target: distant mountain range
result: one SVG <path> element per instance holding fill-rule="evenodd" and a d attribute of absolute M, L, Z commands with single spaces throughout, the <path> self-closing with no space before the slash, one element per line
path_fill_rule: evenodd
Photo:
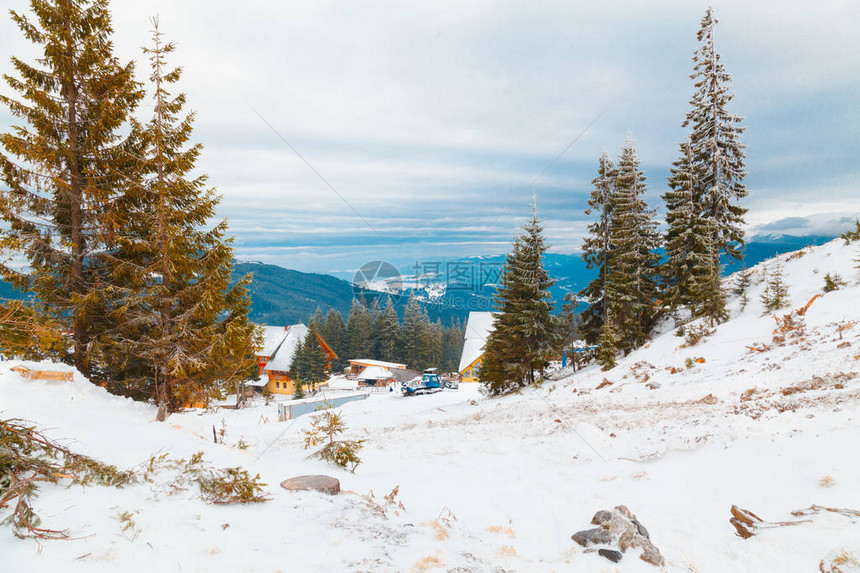
<path fill-rule="evenodd" d="M 376 301 L 383 308 L 389 293 L 358 287 L 349 282 L 330 275 L 301 272 L 259 262 L 241 262 L 234 267 L 235 280 L 248 273 L 254 274 L 249 289 L 252 300 L 251 320 L 261 324 L 276 325 L 294 324 L 301 321 L 306 323 L 318 307 L 325 313 L 332 308 L 340 312 L 346 322 L 354 297 L 361 297 L 370 305 Z M 422 303 L 432 321 L 441 320 L 442 324 L 448 326 L 452 321 L 464 319 L 468 313 L 446 305 L 427 300 Z M 408 300 L 408 293 L 392 292 L 392 300 L 401 317 Z"/>
<path fill-rule="evenodd" d="M 340 312 L 346 321 L 354 297 L 361 296 L 371 305 L 376 299 L 382 307 L 390 293 L 401 316 L 411 293 L 419 299 L 432 320 L 440 319 L 445 326 L 456 320 L 463 321 L 471 310 L 492 310 L 492 298 L 505 257 L 501 254 L 446 260 L 426 264 L 421 268 L 408 270 L 403 275 L 373 284 L 374 289 L 387 289 L 389 293 L 355 286 L 348 280 L 331 275 L 308 273 L 256 262 L 241 262 L 234 267 L 234 279 L 253 272 L 253 279 L 249 288 L 252 300 L 251 319 L 260 324 L 282 325 L 306 322 L 319 306 L 324 313 L 333 308 Z M 725 275 L 735 272 L 745 266 L 750 267 L 777 254 L 831 241 L 833 236 L 758 235 L 747 243 L 744 263 L 726 264 Z M 596 274 L 587 268 L 580 254 L 562 254 L 548 253 L 545 258 L 545 266 L 556 282 L 550 291 L 559 309 L 566 293 L 581 291 Z M 0 298 L 22 299 L 22 294 L 0 280 Z"/>

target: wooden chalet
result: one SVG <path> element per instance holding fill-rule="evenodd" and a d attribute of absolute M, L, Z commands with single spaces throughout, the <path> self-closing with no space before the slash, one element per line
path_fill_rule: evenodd
<path fill-rule="evenodd" d="M 285 327 L 265 327 L 264 339 L 264 345 L 257 357 L 261 373 L 266 376 L 265 388 L 275 394 L 294 394 L 296 389 L 294 382 L 290 377 L 290 367 L 297 348 L 304 340 L 308 332 L 308 327 L 301 323 Z M 321 348 L 328 358 L 328 364 L 338 356 L 320 335 L 316 334 Z"/>

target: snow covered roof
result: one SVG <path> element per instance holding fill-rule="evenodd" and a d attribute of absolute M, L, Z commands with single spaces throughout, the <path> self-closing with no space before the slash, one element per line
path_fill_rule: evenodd
<path fill-rule="evenodd" d="M 265 356 L 270 357 L 274 355 L 285 339 L 288 333 L 288 328 L 283 326 L 265 326 L 263 329 L 263 345 L 258 354 L 260 356 Z"/>
<path fill-rule="evenodd" d="M 458 371 L 461 372 L 467 368 L 483 354 L 484 346 L 489 335 L 493 328 L 493 312 L 476 312 L 470 312 L 466 327 L 464 344 Z"/>
<path fill-rule="evenodd" d="M 366 380 L 377 380 L 394 378 L 393 372 L 379 366 L 369 366 L 363 370 L 358 376 L 359 379 Z"/>
<path fill-rule="evenodd" d="M 288 372 L 296 350 L 299 345 L 305 338 L 308 331 L 308 327 L 300 323 L 287 327 L 287 334 L 282 343 L 272 358 L 263 369 L 266 371 L 275 371 Z"/>
<path fill-rule="evenodd" d="M 404 369 L 408 366 L 405 364 L 382 361 L 370 359 L 351 359 L 349 362 L 352 364 L 356 364 L 368 366 L 378 366 L 384 368 Z"/>

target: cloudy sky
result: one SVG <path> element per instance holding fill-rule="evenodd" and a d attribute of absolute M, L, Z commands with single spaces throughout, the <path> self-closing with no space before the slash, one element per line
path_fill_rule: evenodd
<path fill-rule="evenodd" d="M 196 138 L 206 146 L 200 166 L 224 197 L 219 214 L 229 218 L 239 258 L 317 272 L 352 270 L 369 260 L 382 259 L 397 263 L 505 252 L 514 232 L 528 214 L 533 186 L 554 252 L 576 252 L 588 219 L 582 213 L 600 152 L 616 155 L 629 132 L 636 141 L 650 185 L 649 202 L 659 209 L 668 169 L 685 134 L 681 126 L 693 88 L 689 76 L 699 21 L 708 3 L 696 1 L 605 2 L 555 1 L 260 1 L 114 0 L 115 48 L 124 60 L 137 59 L 150 34 L 149 16 L 159 14 L 162 31 L 179 46 L 172 60 L 186 69 L 181 86 L 197 116 Z M 731 111 L 745 117 L 750 232 L 829 233 L 860 210 L 860 1 L 733 0 L 712 2 L 718 20 L 717 48 L 734 79 Z M 0 18 L 0 54 L 31 58 L 36 54 L 7 17 Z M 27 11 L 25 0 L 0 0 L 2 7 Z M 14 123 L 6 110 L 0 110 L 0 130 Z M 11 72 L 8 58 L 2 58 L 0 71 Z M 152 112 L 149 100 L 139 113 Z"/>

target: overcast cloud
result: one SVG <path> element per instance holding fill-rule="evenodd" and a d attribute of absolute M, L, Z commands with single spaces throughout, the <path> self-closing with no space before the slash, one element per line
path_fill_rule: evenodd
<path fill-rule="evenodd" d="M 149 42 L 149 16 L 160 15 L 162 31 L 179 46 L 172 60 L 186 69 L 181 86 L 197 116 L 196 138 L 206 146 L 199 167 L 224 196 L 219 215 L 229 217 L 239 258 L 322 272 L 355 268 L 376 257 L 404 264 L 412 260 L 505 252 L 513 232 L 529 212 L 530 182 L 599 115 L 599 119 L 536 184 L 539 209 L 555 252 L 577 251 L 587 221 L 583 211 L 600 152 L 618 153 L 628 132 L 635 138 L 651 190 L 648 200 L 656 207 L 684 131 L 681 127 L 691 93 L 691 57 L 705 2 L 518 2 L 447 0 L 428 2 L 308 2 L 123 0 L 113 2 L 116 47 L 122 59 L 140 59 L 139 47 Z M 718 19 L 717 48 L 734 79 L 732 111 L 745 117 L 751 233 L 787 229 L 803 233 L 842 225 L 860 212 L 860 97 L 860 2 L 742 1 L 712 2 Z M 0 53 L 32 59 L 35 53 L 8 18 L 0 19 Z M 369 227 L 258 117 L 259 112 L 367 220 Z M 6 8 L 27 11 L 25 1 L 1 0 Z M 0 130 L 13 123 L 6 110 L 0 110 Z M 3 73 L 12 71 L 7 56 L 0 64 Z"/>

